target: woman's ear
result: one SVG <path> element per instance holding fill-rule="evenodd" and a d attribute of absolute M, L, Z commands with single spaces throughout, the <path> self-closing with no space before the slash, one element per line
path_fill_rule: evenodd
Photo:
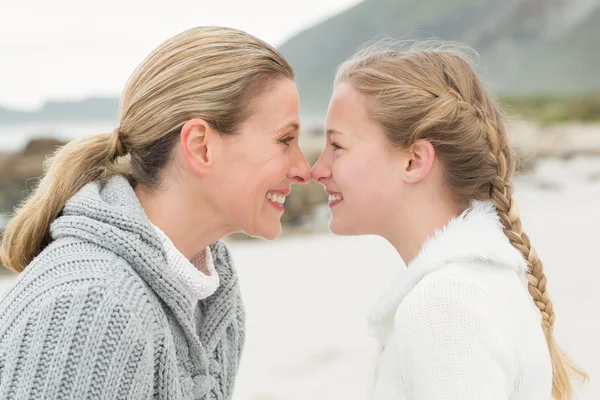
<path fill-rule="evenodd" d="M 406 149 L 407 155 L 404 172 L 404 181 L 410 183 L 415 183 L 424 180 L 429 174 L 432 168 L 435 157 L 435 150 L 432 144 L 428 140 L 419 139 Z"/>
<path fill-rule="evenodd" d="M 182 128 L 180 134 L 180 141 L 185 162 L 188 168 L 195 173 L 199 175 L 204 175 L 212 166 L 214 162 L 215 151 L 220 137 L 219 133 L 214 130 L 204 119 L 193 119 L 186 122 Z"/>

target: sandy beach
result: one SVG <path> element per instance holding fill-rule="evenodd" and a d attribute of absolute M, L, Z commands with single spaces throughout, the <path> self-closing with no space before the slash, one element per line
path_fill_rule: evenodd
<path fill-rule="evenodd" d="M 231 241 L 230 246 L 239 274 L 247 311 L 247 339 L 234 399 L 239 400 L 300 400 L 363 399 L 367 380 L 370 373 L 374 341 L 368 333 L 365 316 L 370 306 L 402 265 L 400 258 L 388 243 L 378 237 L 336 237 L 324 231 L 309 236 L 287 237 L 274 242 L 254 241 Z M 578 399 L 592 400 L 600 398 L 600 322 L 596 316 L 600 301 L 600 291 L 597 286 L 600 278 L 600 157 L 540 160 L 536 170 L 517 179 L 517 194 L 524 226 L 546 267 L 550 293 L 554 301 L 557 318 L 556 329 L 559 341 L 590 375 L 591 381 L 578 390 Z M 0 283 L 0 293 L 12 285 L 12 278 L 4 278 Z"/>

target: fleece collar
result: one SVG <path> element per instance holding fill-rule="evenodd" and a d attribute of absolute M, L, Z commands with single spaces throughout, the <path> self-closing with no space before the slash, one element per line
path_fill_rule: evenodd
<path fill-rule="evenodd" d="M 372 331 L 382 344 L 386 342 L 393 328 L 394 316 L 399 305 L 410 291 L 428 274 L 453 263 L 469 263 L 479 261 L 483 268 L 490 265 L 513 269 L 524 279 L 527 268 L 526 262 L 518 250 L 512 246 L 503 231 L 503 227 L 494 206 L 489 202 L 474 202 L 471 207 L 458 217 L 453 219 L 445 226 L 436 232 L 426 240 L 419 253 L 409 264 L 407 268 L 402 269 L 399 275 L 378 300 L 368 316 L 368 322 Z"/>

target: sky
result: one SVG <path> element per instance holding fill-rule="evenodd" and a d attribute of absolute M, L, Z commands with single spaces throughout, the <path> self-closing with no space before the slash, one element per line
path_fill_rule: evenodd
<path fill-rule="evenodd" d="M 360 2 L 360 0 L 211 0 L 144 0 L 22 0 L 18 1 L 0 0 L 0 107 L 32 110 L 40 107 L 47 100 L 77 100 L 92 96 L 105 96 L 118 97 L 128 77 L 145 56 L 164 40 L 188 28 L 204 25 L 228 26 L 243 30 L 277 46 L 296 33 L 305 29 Z"/>

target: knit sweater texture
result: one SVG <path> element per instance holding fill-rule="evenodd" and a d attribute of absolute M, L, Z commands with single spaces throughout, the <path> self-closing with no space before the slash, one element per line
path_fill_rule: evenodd
<path fill-rule="evenodd" d="M 207 298 L 215 292 L 219 285 L 219 276 L 215 269 L 212 258 L 212 254 L 209 247 L 203 249 L 194 256 L 190 262 L 176 247 L 170 239 L 157 225 L 153 227 L 161 240 L 163 249 L 164 249 L 168 266 L 173 274 L 180 282 L 187 291 L 191 294 L 192 304 L 196 304 L 199 300 Z"/>
<path fill-rule="evenodd" d="M 370 395 L 372 400 L 481 400 L 550 400 L 552 384 L 552 365 L 541 323 L 541 315 L 527 289 L 527 264 L 521 253 L 510 244 L 494 207 L 490 202 L 475 202 L 472 208 L 450 222 L 426 241 L 418 255 L 399 274 L 375 304 L 369 315 L 369 323 L 380 348 Z"/>
<path fill-rule="evenodd" d="M 118 175 L 106 183 L 94 182 L 86 185 L 69 200 L 61 214 L 51 225 L 50 233 L 52 241 L 19 277 L 15 285 L 0 302 L 0 399 L 193 399 L 216 400 L 231 398 L 244 340 L 245 316 L 237 279 L 228 250 L 221 241 L 210 246 L 211 257 L 220 281 L 218 289 L 209 297 L 195 301 L 193 294 L 172 271 L 160 237 L 147 217 L 128 181 Z M 202 317 L 201 327 L 196 326 L 197 307 Z"/>

